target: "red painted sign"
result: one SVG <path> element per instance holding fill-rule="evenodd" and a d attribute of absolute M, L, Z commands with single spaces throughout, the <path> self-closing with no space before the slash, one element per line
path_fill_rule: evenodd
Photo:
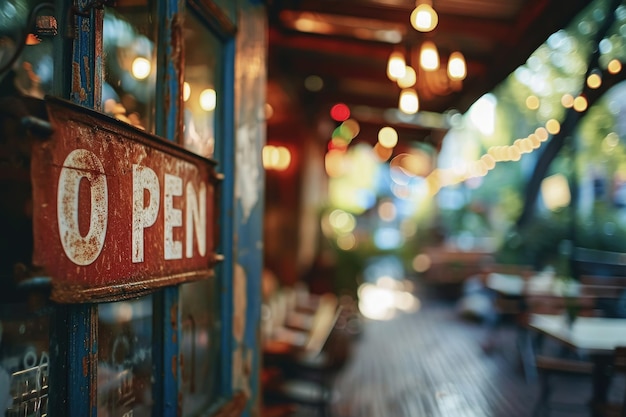
<path fill-rule="evenodd" d="M 54 130 L 51 137 L 34 145 L 31 164 L 33 188 L 34 264 L 52 278 L 52 298 L 59 302 L 78 302 L 120 299 L 138 295 L 158 287 L 210 277 L 216 258 L 214 251 L 215 212 L 214 207 L 216 177 L 213 161 L 195 155 L 170 142 L 143 132 L 115 119 L 61 100 L 51 98 L 46 100 L 49 120 Z"/>

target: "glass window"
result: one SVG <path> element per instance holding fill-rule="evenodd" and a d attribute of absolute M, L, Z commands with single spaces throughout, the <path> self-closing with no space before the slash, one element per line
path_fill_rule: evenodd
<path fill-rule="evenodd" d="M 47 414 L 49 389 L 48 385 L 49 369 L 49 317 L 22 314 L 19 306 L 5 306 L 6 314 L 0 315 L 0 415 L 15 416 L 43 416 Z"/>
<path fill-rule="evenodd" d="M 105 69 L 102 94 L 103 108 L 105 113 L 134 126 L 154 133 L 156 75 L 156 46 L 157 22 L 155 15 L 155 2 L 147 0 L 122 0 L 116 2 L 115 8 L 105 8 L 104 23 L 103 48 Z"/>
<path fill-rule="evenodd" d="M 40 98 L 52 92 L 54 66 L 53 61 L 53 36 L 57 31 L 57 22 L 52 16 L 55 10 L 35 0 L 10 0 L 0 3 L 0 69 L 8 66 L 12 70 L 0 73 L 0 88 L 3 94 L 14 92 Z M 39 18 L 37 22 L 38 30 L 28 35 L 22 46 L 24 31 L 28 24 L 29 15 L 33 9 Z M 16 51 L 18 52 L 15 60 L 11 63 Z M 24 49 L 18 51 L 18 44 Z"/>
<path fill-rule="evenodd" d="M 218 103 L 219 92 L 216 85 L 218 79 L 216 74 L 220 45 L 219 41 L 192 11 L 187 11 L 185 15 L 184 31 L 185 51 L 184 86 L 183 90 L 184 108 L 184 147 L 204 157 L 212 157 L 214 152 L 215 134 L 215 110 Z"/>
<path fill-rule="evenodd" d="M 98 376 L 97 380 L 98 416 L 114 417 L 131 416 L 136 417 L 150 416 L 152 409 L 152 385 L 153 381 L 152 368 L 152 296 L 147 296 L 139 299 L 99 305 L 98 340 Z"/>
<path fill-rule="evenodd" d="M 217 383 L 219 376 L 218 365 L 220 340 L 219 300 L 215 280 L 212 279 L 185 284 L 181 286 L 180 294 L 182 309 L 182 335 L 181 352 L 183 365 L 182 370 L 183 416 L 191 416 L 205 410 L 217 396 Z"/>

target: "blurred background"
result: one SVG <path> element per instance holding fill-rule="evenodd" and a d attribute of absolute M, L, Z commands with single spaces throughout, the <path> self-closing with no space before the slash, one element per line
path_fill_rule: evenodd
<path fill-rule="evenodd" d="M 374 263 L 384 262 L 383 275 L 399 282 L 410 277 L 433 283 L 458 284 L 487 261 L 556 268 L 560 274 L 575 274 L 585 269 L 589 250 L 601 251 L 606 263 L 592 268 L 616 268 L 616 253 L 625 251 L 624 114 L 622 74 L 626 11 L 620 2 L 535 0 L 497 1 L 448 0 L 408 2 L 390 0 L 358 1 L 275 1 L 269 3 L 267 119 L 267 143 L 262 158 L 266 169 L 265 264 L 285 285 L 304 279 L 315 289 L 355 293 L 379 280 Z M 417 10 L 431 7 L 436 13 L 435 28 L 416 28 Z"/>

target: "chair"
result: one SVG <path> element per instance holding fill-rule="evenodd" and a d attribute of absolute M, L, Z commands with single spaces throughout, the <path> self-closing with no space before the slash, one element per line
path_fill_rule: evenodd
<path fill-rule="evenodd" d="M 565 411 L 573 411 L 580 410 L 582 404 L 573 404 L 558 402 L 553 399 L 554 393 L 554 379 L 560 377 L 579 377 L 591 380 L 593 369 L 593 363 L 586 358 L 559 347 L 550 351 L 546 349 L 542 335 L 527 331 L 526 336 L 527 356 L 531 356 L 539 379 L 539 396 L 533 412 L 533 417 L 537 417 L 543 415 L 548 416 L 553 408 Z M 527 297 L 526 302 L 528 317 L 532 314 L 567 314 L 568 310 L 575 310 L 578 316 L 591 316 L 596 314 L 594 307 L 594 300 L 590 297 L 566 297 L 542 294 Z"/>
<path fill-rule="evenodd" d="M 329 406 L 332 388 L 332 377 L 340 365 L 334 344 L 338 339 L 337 331 L 335 325 L 341 312 L 341 307 L 338 303 L 337 297 L 332 294 L 325 294 L 318 297 L 316 311 L 307 322 L 305 343 L 291 346 L 291 349 L 283 351 L 265 351 L 263 356 L 265 377 L 263 389 L 263 399 L 267 405 L 294 404 L 316 411 L 318 416 L 329 416 Z M 290 323 L 288 317 L 285 322 Z"/>
<path fill-rule="evenodd" d="M 602 315 L 613 317 L 626 317 L 626 277 L 618 277 L 594 276 L 586 275 L 580 277 L 581 289 L 581 293 L 587 295 L 592 295 L 597 299 L 596 306 Z"/>

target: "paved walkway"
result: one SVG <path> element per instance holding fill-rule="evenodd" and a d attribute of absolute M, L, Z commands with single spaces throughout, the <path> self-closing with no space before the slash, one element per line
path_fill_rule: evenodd
<path fill-rule="evenodd" d="M 336 379 L 332 417 L 530 417 L 537 395 L 537 384 L 526 382 L 520 371 L 515 346 L 515 335 L 512 328 L 504 328 L 498 334 L 496 350 L 487 355 L 481 348 L 481 340 L 485 334 L 480 324 L 460 318 L 450 302 L 427 303 L 417 312 L 400 316 L 390 321 L 366 321 L 360 340 L 356 343 L 352 358 Z M 572 401 L 584 404 L 590 389 L 587 380 L 572 380 L 562 381 L 563 395 Z M 580 412 L 563 414 L 553 412 L 552 417 L 587 415 L 585 406 L 581 405 Z"/>

